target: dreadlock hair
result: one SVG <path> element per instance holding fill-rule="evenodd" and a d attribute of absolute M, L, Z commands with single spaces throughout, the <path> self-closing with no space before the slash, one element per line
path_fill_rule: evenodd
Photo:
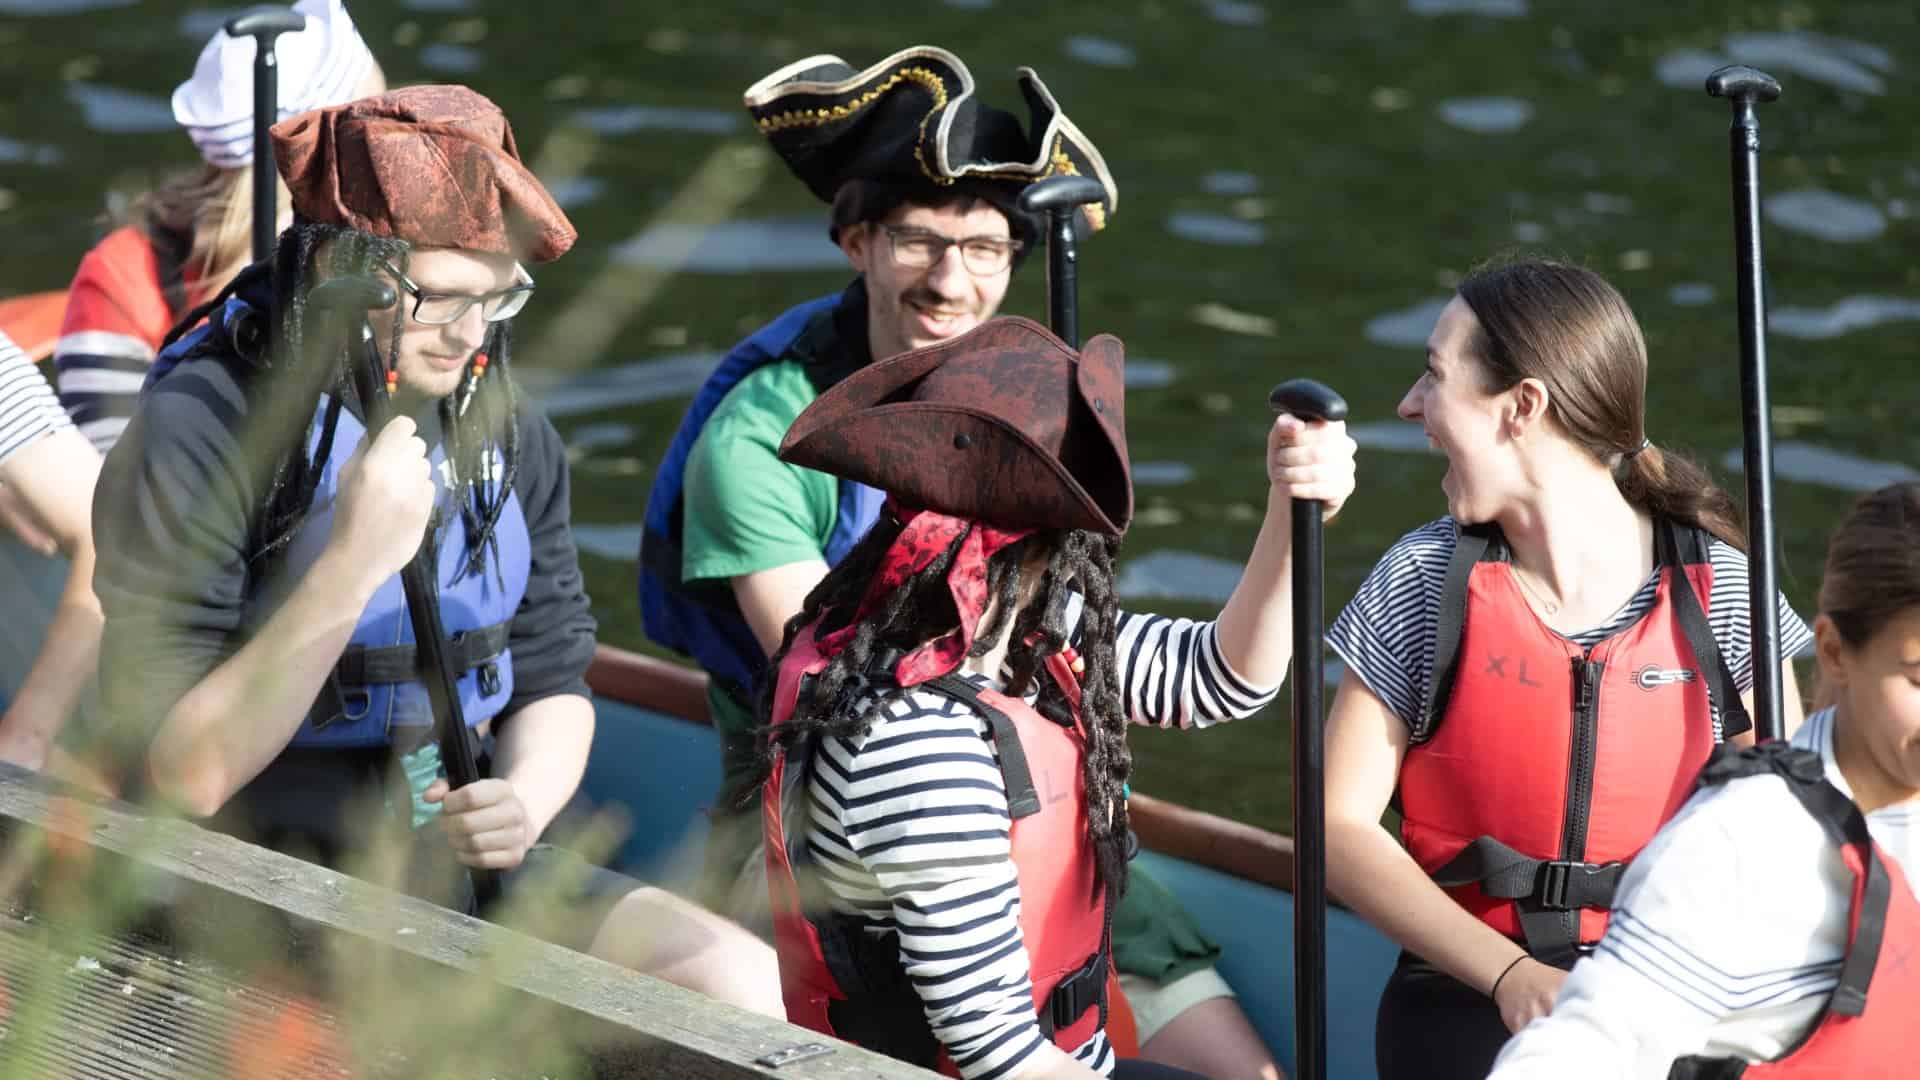
<path fill-rule="evenodd" d="M 1068 645 L 1068 605 L 1076 592 L 1082 600 L 1079 653 L 1083 661 L 1080 716 L 1087 738 L 1083 769 L 1087 798 L 1088 839 L 1095 848 L 1096 889 L 1108 888 L 1115 903 L 1126 888 L 1128 817 L 1124 793 L 1132 770 L 1116 655 L 1117 600 L 1112 581 L 1117 538 L 1081 529 L 1036 533 L 1001 550 L 987 561 L 987 584 L 994 608 L 977 629 L 969 655 L 978 657 L 994 649 L 1011 621 L 1004 693 L 1018 698 L 1037 688 L 1036 710 L 1056 723 L 1074 724 L 1074 709 L 1051 678 L 1038 677 L 1045 659 Z M 972 525 L 930 563 L 887 596 L 877 611 L 858 623 L 846 648 L 826 664 L 785 724 L 770 724 L 778 679 L 763 678 L 755 709 L 764 726 L 757 731 L 756 776 L 737 796 L 742 810 L 758 795 L 777 758 L 824 736 L 859 738 L 869 731 L 875 716 L 913 689 L 893 687 L 872 699 L 870 675 L 890 687 L 891 671 L 876 671 L 886 658 L 908 652 L 957 628 L 959 619 L 945 576 Z M 904 525 L 888 513 L 809 594 L 800 612 L 788 621 L 771 667 L 777 670 L 802 632 L 838 630 L 854 615 Z M 1023 566 L 1044 555 L 1045 563 L 1037 582 L 1024 581 Z M 1027 585 L 1032 589 L 1024 606 L 1019 600 Z"/>
<path fill-rule="evenodd" d="M 411 247 L 405 241 L 298 218 L 281 235 L 271 259 L 272 302 L 267 343 L 259 362 L 276 377 L 249 381 L 253 421 L 249 459 L 261 463 L 257 478 L 264 493 L 249 542 L 249 573 L 264 573 L 291 542 L 308 515 L 336 436 L 340 411 L 354 393 L 351 366 L 366 359 L 330 336 L 309 341 L 308 296 L 324 275 L 381 275 L 384 261 L 405 272 Z M 467 558 L 461 573 L 480 573 L 499 546 L 494 531 L 511 495 L 520 460 L 519 392 L 510 374 L 511 322 L 492 324 L 484 348 L 489 360 L 482 373 L 437 403 L 441 440 L 453 467 L 453 504 L 459 508 L 467 539 Z M 216 309 L 262 268 L 255 266 L 187 316 L 174 330 L 174 337 Z M 390 371 L 398 358 L 399 334 L 387 343 L 386 364 Z M 325 396 L 317 438 L 313 436 L 313 410 Z M 399 299 L 403 313 L 412 310 L 404 293 Z M 437 536 L 439 512 L 428 529 Z"/>

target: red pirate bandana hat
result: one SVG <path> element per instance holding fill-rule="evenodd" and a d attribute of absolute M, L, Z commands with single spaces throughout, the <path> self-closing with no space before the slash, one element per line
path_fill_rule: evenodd
<path fill-rule="evenodd" d="M 1014 115 L 978 101 L 973 77 L 957 56 L 935 46 L 918 46 L 900 51 L 861 72 L 836 56 L 817 55 L 783 67 L 750 86 L 743 98 L 759 129 L 797 177 L 821 200 L 831 203 L 842 184 L 851 178 L 966 187 L 1006 209 L 1028 184 L 1062 173 L 1096 178 L 1107 192 L 1103 202 L 1083 208 L 1089 227 L 1099 230 L 1117 207 L 1118 190 L 1097 148 L 1067 117 L 1032 68 L 1018 68 L 1019 83 L 1032 121 L 1025 129 Z"/>
<path fill-rule="evenodd" d="M 275 160 L 290 190 L 295 213 L 306 219 L 404 240 L 418 247 L 443 247 L 504 254 L 541 263 L 563 255 L 577 238 L 573 226 L 542 184 L 520 160 L 507 118 L 493 102 L 464 86 L 411 87 L 294 117 L 272 127 Z"/>
<path fill-rule="evenodd" d="M 1133 499 L 1124 429 L 1123 344 L 1111 335 L 1097 335 L 1078 353 L 1034 321 L 1000 316 L 957 338 L 869 365 L 824 392 L 793 422 L 779 449 L 782 460 L 861 482 L 889 493 L 900 503 L 1004 529 L 1085 529 L 1120 536 L 1131 519 Z"/>

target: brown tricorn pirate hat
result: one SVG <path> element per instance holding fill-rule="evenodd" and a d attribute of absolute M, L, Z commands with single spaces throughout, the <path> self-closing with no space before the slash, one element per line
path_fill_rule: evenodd
<path fill-rule="evenodd" d="M 819 199 L 831 203 L 842 184 L 851 179 L 967 188 L 1006 210 L 1028 184 L 1062 173 L 1096 178 L 1107 192 L 1102 202 L 1083 207 L 1088 225 L 1099 230 L 1117 207 L 1118 190 L 1099 151 L 1067 117 L 1032 68 L 1018 68 L 1019 82 L 1032 122 L 1024 128 L 1014 115 L 978 101 L 973 77 L 957 56 L 936 46 L 916 46 L 899 52 L 860 72 L 837 56 L 819 55 L 785 66 L 747 88 L 744 100 L 758 127 L 791 170 Z"/>
<path fill-rule="evenodd" d="M 821 394 L 794 422 L 779 448 L 782 460 L 874 486 L 912 506 L 1009 528 L 1086 529 L 1119 536 L 1131 520 L 1133 498 L 1124 428 L 1124 348 L 1119 339 L 1106 334 L 1094 336 L 1078 354 L 1039 324 L 1019 317 L 999 317 L 957 338 L 868 365 Z"/>
<path fill-rule="evenodd" d="M 276 163 L 291 192 L 295 213 L 309 220 L 400 239 L 419 247 L 447 247 L 504 254 L 537 262 L 551 261 L 568 251 L 577 236 L 572 224 L 542 184 L 520 160 L 507 118 L 492 101 L 464 86 L 442 85 L 410 87 L 293 117 L 271 128 Z"/>

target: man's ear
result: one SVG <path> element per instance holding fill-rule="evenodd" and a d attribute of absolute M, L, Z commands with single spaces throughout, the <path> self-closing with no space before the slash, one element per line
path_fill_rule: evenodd
<path fill-rule="evenodd" d="M 867 270 L 875 230 L 870 223 L 860 222 L 841 229 L 837 243 L 845 254 L 851 267 L 855 272 L 864 274 Z"/>

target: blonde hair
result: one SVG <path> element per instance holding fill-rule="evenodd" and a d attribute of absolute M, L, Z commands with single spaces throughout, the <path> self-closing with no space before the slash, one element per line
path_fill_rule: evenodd
<path fill-rule="evenodd" d="M 158 229 L 190 240 L 182 267 L 183 275 L 194 283 L 186 302 L 189 308 L 213 296 L 222 286 L 252 261 L 252 231 L 253 165 L 225 169 L 209 164 L 175 178 L 134 202 L 133 217 L 150 235 Z M 291 219 L 291 196 L 283 181 L 278 183 L 278 222 Z"/>

